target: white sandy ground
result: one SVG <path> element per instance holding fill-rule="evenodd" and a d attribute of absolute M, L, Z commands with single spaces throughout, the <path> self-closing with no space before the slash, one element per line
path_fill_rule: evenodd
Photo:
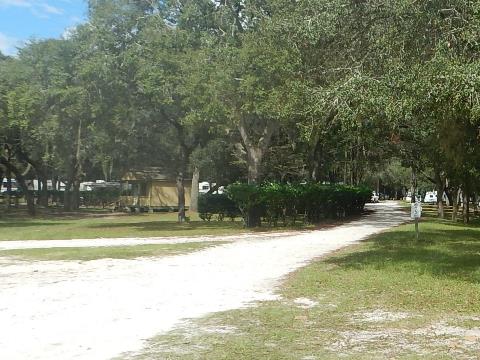
<path fill-rule="evenodd" d="M 105 238 L 83 239 L 55 240 L 14 240 L 0 241 L 0 250 L 34 249 L 57 248 L 97 247 L 129 246 L 153 244 L 176 244 L 198 242 L 219 242 L 245 240 L 284 237 L 294 235 L 298 235 L 301 231 L 287 231 L 283 232 L 271 232 L 249 233 L 237 235 L 211 236 L 175 237 L 124 238 Z"/>
<path fill-rule="evenodd" d="M 253 237 L 247 236 L 234 242 L 183 255 L 160 258 L 142 258 L 131 260 L 106 259 L 84 262 L 69 261 L 35 262 L 4 260 L 0 263 L 0 359 L 14 360 L 19 359 L 63 359 L 110 359 L 126 352 L 141 350 L 147 339 L 171 329 L 184 319 L 201 317 L 209 313 L 245 307 L 256 301 L 274 299 L 276 286 L 285 275 L 306 264 L 314 258 L 348 245 L 408 220 L 407 215 L 394 202 L 368 206 L 376 212 L 353 222 L 330 229 L 277 236 Z"/>
<path fill-rule="evenodd" d="M 139 238 L 106 238 L 84 239 L 54 240 L 12 240 L 0 241 L 0 250 L 39 249 L 62 248 L 93 247 L 124 246 L 147 245 L 176 244 L 180 244 L 209 241 L 210 242 L 219 242 L 243 240 L 283 237 L 287 236 L 298 235 L 301 231 L 280 231 L 282 232 L 268 233 L 270 232 L 251 233 L 236 235 L 208 236 L 209 235 L 184 237 L 178 236 Z"/>

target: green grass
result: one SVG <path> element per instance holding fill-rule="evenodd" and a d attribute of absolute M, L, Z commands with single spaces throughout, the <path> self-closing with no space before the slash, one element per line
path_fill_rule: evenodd
<path fill-rule="evenodd" d="M 96 238 L 129 237 L 159 237 L 182 236 L 221 235 L 233 235 L 247 232 L 240 218 L 235 221 L 226 220 L 221 222 L 214 220 L 207 222 L 202 220 L 195 214 L 190 214 L 190 221 L 186 223 L 177 223 L 177 213 L 131 214 L 114 214 L 103 212 L 89 212 L 70 214 L 49 212 L 40 214 L 33 218 L 17 213 L 0 217 L 0 240 L 30 240 Z M 266 227 L 262 227 L 254 231 L 263 231 L 280 230 Z M 297 225 L 296 230 L 304 225 Z M 292 228 L 279 228 L 288 230 Z"/>
<path fill-rule="evenodd" d="M 428 219 L 420 224 L 422 242 L 414 242 L 413 225 L 405 225 L 375 236 L 363 243 L 338 252 L 331 256 L 319 260 L 296 272 L 286 280 L 281 289 L 282 300 L 262 303 L 253 308 L 224 312 L 192 323 L 190 328 L 181 328 L 166 335 L 152 339 L 142 354 L 126 355 L 121 359 L 149 359 L 153 358 L 182 359 L 335 359 L 341 357 L 349 359 L 381 359 L 390 358 L 413 359 L 478 359 L 480 352 L 480 228 L 476 225 L 467 226 Z M 294 303 L 295 299 L 304 297 L 317 302 L 316 306 L 302 309 Z M 377 321 L 369 321 L 377 313 Z"/>
<path fill-rule="evenodd" d="M 141 257 L 160 257 L 187 253 L 204 249 L 210 247 L 223 244 L 226 242 L 192 242 L 194 243 L 172 244 L 155 244 L 128 246 L 89 247 L 71 247 L 36 249 L 0 250 L 0 257 L 12 257 L 16 259 L 27 260 L 53 261 L 62 260 L 74 260 L 87 261 L 107 258 L 118 259 L 129 259 Z"/>

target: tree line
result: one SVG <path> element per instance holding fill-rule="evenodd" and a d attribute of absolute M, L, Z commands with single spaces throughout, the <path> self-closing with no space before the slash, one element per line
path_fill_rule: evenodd
<path fill-rule="evenodd" d="M 61 39 L 33 40 L 20 49 L 16 58 L 0 55 L 0 178 L 14 176 L 22 188 L 26 179 L 34 177 L 46 186 L 47 179 L 65 183 L 65 210 L 79 208 L 79 183 L 87 179 L 117 179 L 128 169 L 157 165 L 177 180 L 180 195 L 185 177 L 193 178 L 193 189 L 200 178 L 222 185 L 238 180 L 253 184 L 268 180 L 281 182 L 302 181 L 372 185 L 382 176 L 394 186 L 409 168 L 417 178 L 427 179 L 440 194 L 447 193 L 455 207 L 466 206 L 479 190 L 480 148 L 480 89 L 480 3 L 468 0 L 409 1 L 321 0 L 93 0 L 88 2 L 88 20 Z M 34 212 L 33 198 L 26 194 L 30 212 Z M 444 216 L 442 204 L 439 200 L 439 216 Z M 38 201 L 45 205 L 46 192 Z"/>

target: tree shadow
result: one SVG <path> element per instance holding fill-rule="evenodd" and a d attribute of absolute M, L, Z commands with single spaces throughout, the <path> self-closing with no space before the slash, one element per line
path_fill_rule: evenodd
<path fill-rule="evenodd" d="M 394 271 L 400 268 L 419 275 L 426 274 L 436 277 L 447 278 L 466 281 L 480 284 L 480 229 L 449 230 L 429 228 L 423 231 L 420 241 L 416 241 L 413 233 L 402 228 L 378 235 L 367 241 L 371 246 L 364 251 L 350 253 L 328 259 L 327 262 L 342 267 L 352 269 L 359 269 L 372 268 L 378 270 Z"/>
<path fill-rule="evenodd" d="M 4 222 L 0 222 L 0 229 L 3 228 L 24 228 L 29 227 L 56 226 L 63 226 L 71 224 L 71 223 L 62 222 L 62 223 L 47 222 L 31 221 L 10 221 L 8 220 Z"/>
<path fill-rule="evenodd" d="M 139 231 L 151 232 L 154 231 L 163 231 L 168 232 L 205 230 L 238 229 L 243 229 L 243 224 L 240 222 L 232 222 L 228 221 L 220 222 L 214 221 L 216 222 L 193 221 L 181 223 L 174 221 L 146 221 L 142 222 L 127 222 L 105 223 L 88 225 L 87 228 L 99 229 L 110 228 L 134 228 Z"/>

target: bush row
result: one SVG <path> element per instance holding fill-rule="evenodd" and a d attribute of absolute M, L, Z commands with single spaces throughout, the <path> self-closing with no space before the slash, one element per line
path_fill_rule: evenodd
<path fill-rule="evenodd" d="M 198 202 L 198 210 L 200 218 L 206 221 L 210 221 L 214 215 L 217 217 L 217 220 L 222 221 L 226 217 L 230 218 L 232 221 L 237 217 L 241 215 L 240 211 L 237 205 L 225 194 L 200 194 Z"/>
<path fill-rule="evenodd" d="M 202 195 L 199 200 L 199 213 L 202 218 L 209 220 L 216 214 L 220 220 L 226 215 L 231 216 L 240 214 L 245 218 L 250 211 L 254 210 L 270 225 L 277 226 L 280 221 L 285 225 L 289 223 L 294 224 L 299 218 L 305 222 L 314 223 L 326 218 L 340 218 L 361 213 L 365 204 L 371 198 L 371 190 L 367 188 L 338 185 L 325 185 L 313 183 L 309 184 L 290 184 L 269 183 L 258 186 L 245 184 L 233 184 L 228 187 L 225 194 L 217 195 Z"/>

